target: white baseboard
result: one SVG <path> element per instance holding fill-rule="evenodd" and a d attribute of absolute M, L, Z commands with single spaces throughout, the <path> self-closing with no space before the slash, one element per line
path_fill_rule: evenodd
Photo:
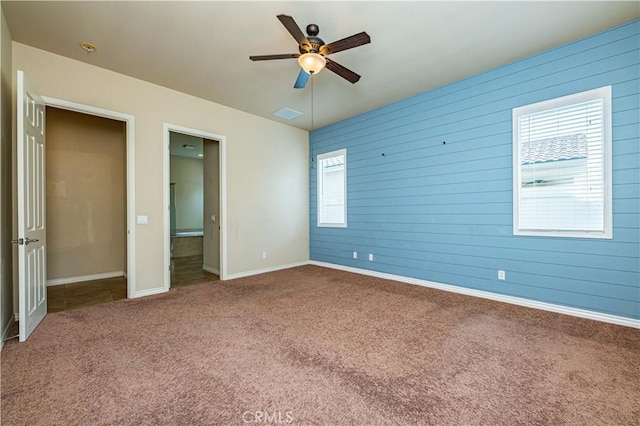
<path fill-rule="evenodd" d="M 168 291 L 163 288 L 165 287 L 162 287 L 158 288 L 154 288 L 146 290 L 142 290 L 135 293 L 131 298 L 136 298 L 154 295 L 164 293 Z"/>
<path fill-rule="evenodd" d="M 2 333 L 0 339 L 0 352 L 4 346 L 5 341 L 9 336 L 9 332 L 14 323 L 17 321 L 17 315 L 16 313 L 15 318 L 10 318 L 10 319 L 5 327 L 2 331 Z"/>
<path fill-rule="evenodd" d="M 202 269 L 206 271 L 219 276 L 220 275 L 219 268 L 216 268 L 202 264 Z"/>
<path fill-rule="evenodd" d="M 307 265 L 309 264 L 309 261 L 304 261 L 302 262 L 298 262 L 289 264 L 281 265 L 265 268 L 242 272 L 233 274 L 229 274 L 224 280 L 229 280 L 261 274 L 286 269 Z"/>
<path fill-rule="evenodd" d="M 111 278 L 126 276 L 125 271 L 115 271 L 113 272 L 96 274 L 81 276 L 72 277 L 47 280 L 47 286 L 54 286 L 82 282 L 104 279 Z"/>
<path fill-rule="evenodd" d="M 505 295 L 479 290 L 470 289 L 462 287 L 430 281 L 390 274 L 347 266 L 315 261 L 310 261 L 309 264 L 365 275 L 427 287 L 497 301 L 532 308 L 610 323 L 625 326 L 636 328 L 640 328 L 640 320 L 581 309 L 543 302 Z"/>

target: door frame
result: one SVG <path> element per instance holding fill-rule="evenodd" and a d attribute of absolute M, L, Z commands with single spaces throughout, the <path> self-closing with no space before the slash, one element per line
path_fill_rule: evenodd
<path fill-rule="evenodd" d="M 168 123 L 163 123 L 163 156 L 164 230 L 164 290 L 168 291 L 170 287 L 170 268 L 171 264 L 170 255 L 170 141 L 170 132 L 179 133 L 210 140 L 218 142 L 219 150 L 219 172 L 220 192 L 219 196 L 220 210 L 219 216 L 220 230 L 220 280 L 225 280 L 227 276 L 227 247 L 226 180 L 226 137 L 224 136 Z"/>
<path fill-rule="evenodd" d="M 126 197 L 127 211 L 126 215 L 127 235 L 127 266 L 126 270 L 127 284 L 127 298 L 133 298 L 137 297 L 135 273 L 135 228 L 136 230 L 135 209 L 135 139 L 134 116 L 129 114 L 122 113 L 86 105 L 44 96 L 42 96 L 45 106 L 49 106 L 57 108 L 81 113 L 115 120 L 125 122 L 126 150 Z"/>

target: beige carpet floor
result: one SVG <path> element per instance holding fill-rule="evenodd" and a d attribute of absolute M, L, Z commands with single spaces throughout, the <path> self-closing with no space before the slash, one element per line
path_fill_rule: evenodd
<path fill-rule="evenodd" d="M 237 425 L 254 424 L 341 425 L 640 425 L 640 330 L 581 319 L 312 266 L 307 266 L 253 277 L 181 288 L 162 295 L 116 302 L 48 315 L 27 342 L 8 341 L 1 355 L 1 412 L 3 425 Z"/>

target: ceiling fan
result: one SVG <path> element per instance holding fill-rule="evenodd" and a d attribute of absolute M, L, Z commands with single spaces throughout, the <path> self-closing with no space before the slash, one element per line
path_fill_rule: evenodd
<path fill-rule="evenodd" d="M 315 74 L 325 67 L 350 82 L 355 84 L 361 76 L 332 60 L 326 57 L 331 54 L 370 43 L 370 37 L 365 31 L 340 40 L 327 44 L 317 36 L 320 28 L 315 24 L 311 24 L 306 27 L 307 36 L 305 37 L 300 28 L 291 16 L 281 14 L 276 16 L 298 43 L 300 53 L 283 54 L 250 56 L 250 60 L 255 61 L 297 58 L 301 69 L 294 87 L 300 89 L 305 87 L 310 75 Z"/>

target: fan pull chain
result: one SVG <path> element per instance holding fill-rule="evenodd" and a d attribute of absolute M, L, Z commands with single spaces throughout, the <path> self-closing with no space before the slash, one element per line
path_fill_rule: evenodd
<path fill-rule="evenodd" d="M 311 82 L 311 127 L 310 134 L 314 129 L 314 77 L 313 72 L 310 76 Z M 311 169 L 315 168 L 314 165 L 314 161 L 315 161 L 313 153 L 313 145 L 311 142 Z"/>

